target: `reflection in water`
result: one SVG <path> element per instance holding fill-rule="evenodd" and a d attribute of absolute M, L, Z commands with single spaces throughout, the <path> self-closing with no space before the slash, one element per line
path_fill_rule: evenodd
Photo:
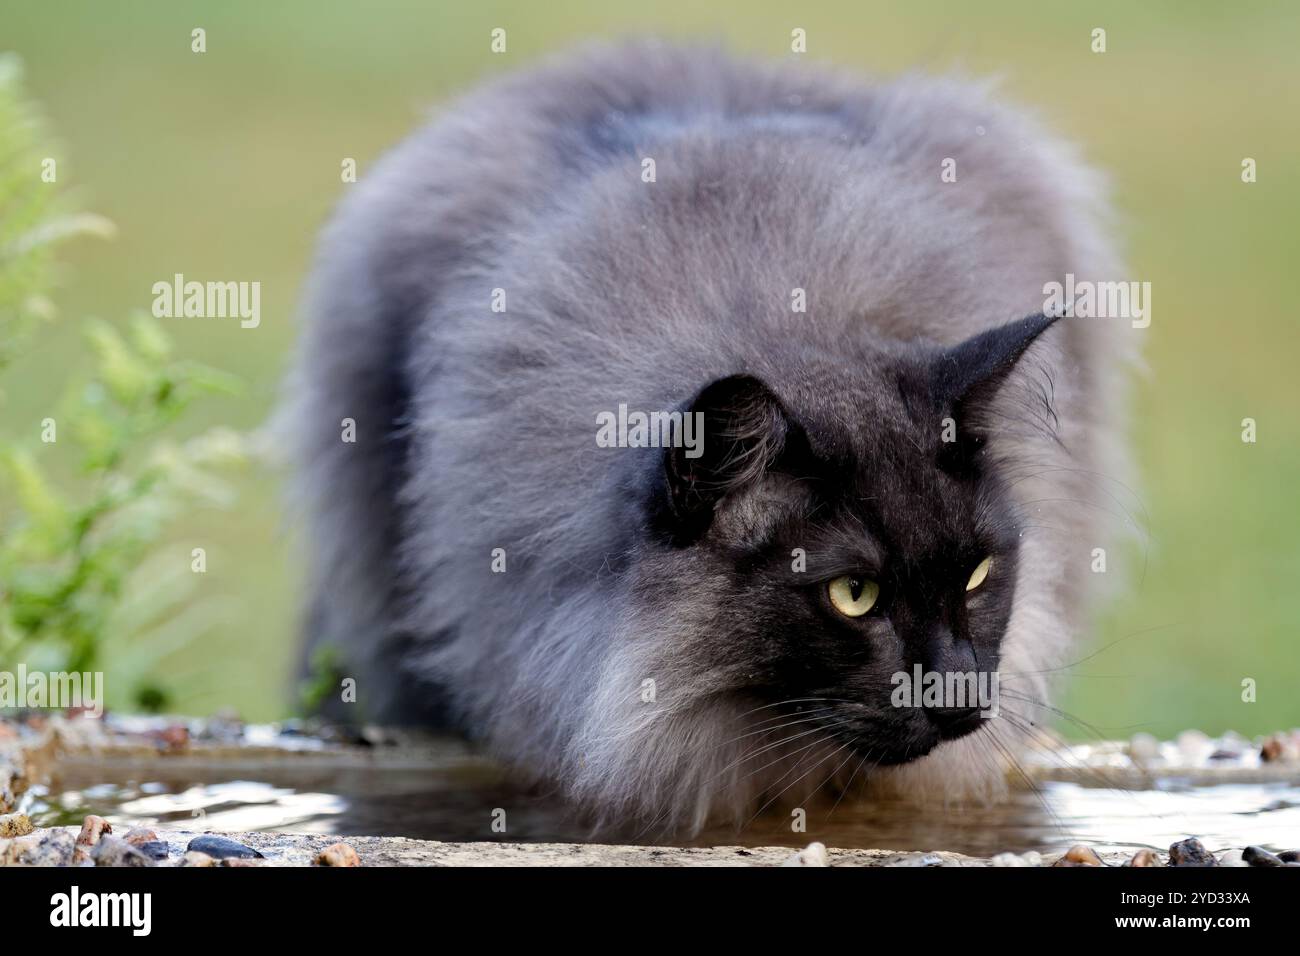
<path fill-rule="evenodd" d="M 85 768 L 62 773 L 49 791 L 33 791 L 26 807 L 40 825 L 79 824 L 86 813 L 96 813 L 124 826 L 145 824 L 229 832 L 251 830 L 398 836 L 451 841 L 493 840 L 582 842 L 593 835 L 551 798 L 511 787 L 500 773 L 475 766 L 449 767 L 435 773 L 427 769 L 267 769 L 255 779 L 230 780 L 231 772 L 194 770 L 163 777 L 156 765 L 147 781 Z M 729 828 L 709 830 L 691 842 L 697 845 L 802 845 L 817 839 L 830 846 L 908 850 L 946 849 L 985 857 L 1002 851 L 1054 851 L 1078 842 L 1101 847 L 1165 847 L 1188 836 L 1197 836 L 1213 850 L 1255 843 L 1279 850 L 1300 847 L 1300 787 L 1288 784 L 1239 784 L 1187 787 L 1169 779 L 1151 790 L 1125 791 L 1049 781 L 1038 792 L 1018 791 L 1005 803 L 987 807 L 925 808 L 894 801 L 842 802 L 836 807 L 809 807 L 805 833 L 792 833 L 789 815 L 768 813 L 739 833 Z M 493 833 L 490 827 L 494 808 L 507 809 L 507 834 Z M 602 837 L 607 842 L 651 842 L 634 830 Z"/>

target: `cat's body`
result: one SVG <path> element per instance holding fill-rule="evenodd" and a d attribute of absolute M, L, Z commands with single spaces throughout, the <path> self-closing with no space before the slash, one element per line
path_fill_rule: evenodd
<path fill-rule="evenodd" d="M 875 740 L 844 741 L 815 719 L 855 694 L 816 671 L 826 662 L 878 682 L 890 669 L 869 650 L 884 640 L 904 647 L 904 604 L 870 627 L 896 629 L 898 638 L 842 632 L 784 579 L 795 548 L 805 548 L 810 581 L 859 524 L 922 562 L 986 513 L 1008 556 L 994 559 L 1011 619 L 999 648 L 1005 688 L 1041 701 L 1082 620 L 1093 549 L 1113 544 L 1100 519 L 1115 508 L 1099 474 L 1114 475 L 1126 324 L 1068 319 L 1043 336 L 988 409 L 987 485 L 927 470 L 945 414 L 920 413 L 898 378 L 935 350 L 1043 308 L 1045 282 L 1118 277 L 1092 178 L 1066 149 L 964 82 L 908 79 L 872 86 L 806 67 L 741 65 L 711 50 L 641 43 L 592 51 L 487 85 L 363 173 L 325 233 L 313 279 L 289 414 L 312 545 L 310 644 L 337 646 L 367 720 L 439 721 L 461 729 L 516 766 L 556 783 L 603 818 L 693 826 L 716 813 L 744 814 L 764 795 L 799 799 L 816 784 L 873 776 Z M 597 447 L 600 413 L 681 408 L 711 383 L 742 374 L 766 386 L 789 425 L 757 457 L 760 473 L 726 479 L 732 492 L 704 507 L 704 524 L 674 538 L 660 450 Z M 947 795 L 985 785 L 998 774 L 984 730 L 885 773 L 908 788 Z M 825 474 L 815 481 L 788 460 L 794 435 Z M 1039 721 L 1046 713 L 1025 701 L 1004 708 Z M 955 160 L 956 182 L 941 181 L 946 159 Z M 341 440 L 347 418 L 355 422 L 355 442 Z"/>

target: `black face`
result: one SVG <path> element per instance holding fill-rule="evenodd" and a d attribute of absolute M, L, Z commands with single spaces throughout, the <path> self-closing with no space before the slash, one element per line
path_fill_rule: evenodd
<path fill-rule="evenodd" d="M 746 614 L 766 636 L 752 686 L 756 697 L 782 711 L 806 716 L 881 766 L 922 757 L 940 742 L 977 730 L 996 683 L 1000 644 L 1011 613 L 1017 558 L 1017 538 L 1011 514 L 988 481 L 954 478 L 939 472 L 910 485 L 867 468 L 840 472 L 851 479 L 839 486 L 819 481 L 831 495 L 810 494 L 808 501 L 776 524 L 762 542 L 748 542 L 728 555 L 745 586 Z M 927 700 L 915 676 L 926 675 L 973 675 L 975 694 Z M 921 463 L 901 461 L 894 466 L 915 474 Z M 898 693 L 903 686 L 916 689 L 915 696 Z"/>
<path fill-rule="evenodd" d="M 697 549 L 729 584 L 717 616 L 728 637 L 717 652 L 739 693 L 764 709 L 765 720 L 787 716 L 831 736 L 875 765 L 899 764 L 923 756 L 940 743 L 979 729 L 984 709 L 996 705 L 998 654 L 1012 610 L 1019 541 L 1014 509 L 993 464 L 986 460 L 983 411 L 1016 359 L 1051 321 L 1035 316 L 945 351 L 898 358 L 871 389 L 854 398 L 863 420 L 848 424 L 813 407 L 794 410 L 754 377 L 738 376 L 714 382 L 690 406 L 706 415 L 705 454 L 692 460 L 671 450 L 666 456 L 664 481 L 652 500 L 651 518 L 672 546 Z"/>

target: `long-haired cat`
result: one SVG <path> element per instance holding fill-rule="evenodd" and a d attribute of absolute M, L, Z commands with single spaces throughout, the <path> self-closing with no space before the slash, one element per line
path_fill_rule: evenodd
<path fill-rule="evenodd" d="M 454 726 L 520 770 L 556 785 L 599 820 L 690 830 L 716 817 L 741 819 L 766 802 L 882 778 L 919 795 L 985 792 L 1001 778 L 1000 755 L 1047 715 L 1049 683 L 1083 624 L 1096 550 L 1111 547 L 1107 477 L 1117 473 L 1123 369 L 1134 347 L 1127 322 L 1043 316 L 1045 284 L 1118 277 L 1096 179 L 1067 147 L 969 82 L 912 77 L 870 84 L 816 67 L 740 63 L 710 48 L 642 42 L 586 50 L 492 82 L 459 102 L 360 176 L 323 234 L 287 411 L 311 545 L 309 649 L 330 646 L 358 687 L 354 714 L 376 721 Z M 967 705 L 898 706 L 899 674 L 925 673 L 1001 674 L 998 715 Z M 657 411 L 655 431 L 625 426 Z M 704 423 L 693 448 L 681 424 Z"/>

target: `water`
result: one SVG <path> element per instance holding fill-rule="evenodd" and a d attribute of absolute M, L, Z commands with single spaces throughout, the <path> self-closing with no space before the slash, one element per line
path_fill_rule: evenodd
<path fill-rule="evenodd" d="M 104 816 L 116 826 L 148 825 L 233 832 L 263 830 L 309 833 L 399 836 L 450 841 L 505 839 L 516 841 L 583 842 L 592 836 L 552 798 L 512 787 L 499 771 L 472 761 L 435 768 L 294 767 L 290 761 L 249 771 L 187 766 L 169 769 L 167 759 L 137 769 L 88 764 L 61 768 L 47 786 L 28 792 L 25 808 L 40 826 L 79 824 L 88 812 Z M 792 833 L 788 814 L 763 815 L 739 833 L 730 828 L 707 831 L 691 842 L 697 845 L 802 845 L 814 839 L 836 847 L 908 850 L 946 849 L 984 857 L 1003 851 L 1058 851 L 1078 842 L 1102 848 L 1166 848 L 1173 842 L 1195 835 L 1213 850 L 1255 844 L 1278 850 L 1300 847 L 1300 787 L 1290 782 L 1192 785 L 1174 777 L 1154 780 L 1149 790 L 1121 790 L 1060 781 L 1045 781 L 1036 792 L 1020 791 L 998 806 L 926 809 L 899 802 L 842 800 L 837 806 L 809 807 L 806 833 Z M 507 808 L 509 834 L 494 834 L 489 828 L 494 808 Z M 649 842 L 632 831 L 610 842 Z"/>

